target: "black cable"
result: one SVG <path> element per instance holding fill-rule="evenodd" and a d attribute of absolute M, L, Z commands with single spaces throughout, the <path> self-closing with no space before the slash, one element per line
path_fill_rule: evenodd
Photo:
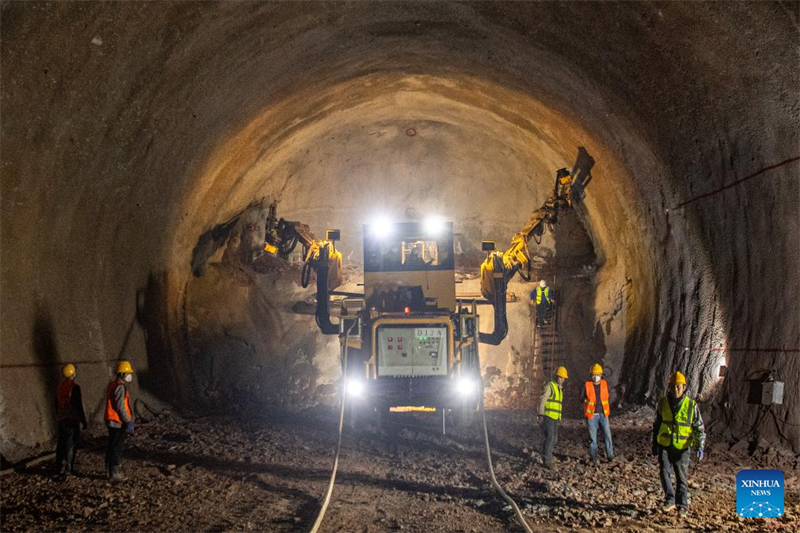
<path fill-rule="evenodd" d="M 780 436 L 785 440 L 791 444 L 791 440 L 785 434 L 776 414 L 772 408 L 771 404 L 769 407 L 769 412 L 772 416 L 777 429 Z"/>
<path fill-rule="evenodd" d="M 307 288 L 310 281 L 312 266 L 311 267 L 312 260 L 309 258 L 304 264 L 302 269 L 301 276 L 301 284 L 303 288 Z"/>
<path fill-rule="evenodd" d="M 285 257 L 292 253 L 295 249 L 298 243 L 298 237 L 294 236 L 291 240 L 285 243 L 280 243 L 280 252 L 283 257 Z"/>

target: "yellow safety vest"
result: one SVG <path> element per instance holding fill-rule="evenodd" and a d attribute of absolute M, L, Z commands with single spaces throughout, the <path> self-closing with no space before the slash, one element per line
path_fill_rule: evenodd
<path fill-rule="evenodd" d="M 540 287 L 536 287 L 536 303 L 537 305 L 541 304 L 542 298 L 542 294 L 544 293 L 545 300 L 550 304 L 550 290 L 549 286 L 543 289 Z"/>
<path fill-rule="evenodd" d="M 544 415 L 555 420 L 560 420 L 562 417 L 562 412 L 563 390 L 555 383 L 551 381 L 549 384 L 551 391 L 550 397 L 548 399 L 545 404 Z"/>
<path fill-rule="evenodd" d="M 661 423 L 658 430 L 657 441 L 659 445 L 667 447 L 671 445 L 678 450 L 682 450 L 689 447 L 693 431 L 692 426 L 694 419 L 695 408 L 696 402 L 685 395 L 680 404 L 678 411 L 674 416 L 670 408 L 669 403 L 666 397 L 662 398 L 660 402 L 659 408 L 661 416 Z"/>

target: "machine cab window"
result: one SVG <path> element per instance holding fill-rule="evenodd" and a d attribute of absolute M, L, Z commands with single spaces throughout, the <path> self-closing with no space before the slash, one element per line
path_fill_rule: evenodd
<path fill-rule="evenodd" d="M 418 223 L 395 223 L 383 233 L 378 233 L 366 225 L 364 242 L 365 272 L 386 272 L 436 270 L 454 270 L 452 223 L 444 224 L 442 230 L 435 235 L 427 234 Z"/>

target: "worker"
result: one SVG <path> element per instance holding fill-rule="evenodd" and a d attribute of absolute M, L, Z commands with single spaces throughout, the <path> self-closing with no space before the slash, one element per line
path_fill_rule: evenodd
<path fill-rule="evenodd" d="M 399 246 L 396 244 L 392 244 L 388 250 L 383 254 L 382 259 L 382 270 L 396 270 L 401 264 L 401 252 Z"/>
<path fill-rule="evenodd" d="M 688 515 L 688 467 L 690 460 L 690 449 L 694 448 L 698 462 L 704 458 L 705 431 L 697 402 L 685 394 L 687 384 L 685 376 L 680 372 L 675 372 L 669 382 L 670 387 L 666 396 L 661 398 L 657 404 L 652 436 L 652 454 L 658 456 L 661 483 L 665 494 L 665 501 L 662 508 L 664 512 L 674 510 L 677 504 L 680 515 Z M 677 495 L 673 487 L 673 476 L 677 480 Z"/>
<path fill-rule="evenodd" d="M 105 460 L 107 475 L 110 480 L 115 482 L 125 479 L 120 472 L 120 462 L 126 436 L 134 433 L 134 419 L 127 385 L 132 382 L 133 370 L 128 361 L 122 361 L 117 365 L 116 378 L 107 386 L 105 408 L 105 419 L 108 431 L 108 439 Z"/>
<path fill-rule="evenodd" d="M 547 323 L 551 314 L 553 301 L 551 294 L 550 288 L 544 279 L 539 281 L 539 285 L 530 293 L 530 303 L 536 305 L 536 325 L 541 327 Z"/>
<path fill-rule="evenodd" d="M 558 427 L 559 421 L 562 417 L 563 393 L 563 385 L 568 377 L 567 369 L 563 366 L 559 366 L 555 373 L 554 379 L 547 383 L 543 389 L 538 411 L 540 424 L 544 434 L 542 449 L 543 462 L 545 469 L 552 469 L 553 450 L 557 439 Z"/>
<path fill-rule="evenodd" d="M 76 444 L 78 440 L 81 427 L 85 430 L 88 426 L 82 401 L 81 388 L 76 382 L 76 367 L 72 364 L 67 364 L 62 369 L 63 380 L 58 385 L 56 391 L 56 416 L 58 435 L 56 458 L 56 462 L 58 466 L 58 476 L 63 479 L 70 473 L 75 473 Z"/>
<path fill-rule="evenodd" d="M 409 268 L 416 269 L 421 269 L 427 266 L 426 262 L 424 260 L 420 254 L 420 250 L 416 247 L 411 249 L 411 250 L 405 261 L 405 266 Z"/>
<path fill-rule="evenodd" d="M 584 415 L 587 420 L 590 441 L 589 450 L 590 458 L 593 463 L 597 463 L 598 448 L 597 437 L 598 426 L 603 430 L 603 434 L 606 457 L 608 461 L 612 461 L 614 456 L 609 417 L 610 411 L 608 386 L 606 380 L 602 378 L 603 370 L 600 364 L 594 364 L 590 370 L 591 379 L 585 382 L 584 401 Z"/>

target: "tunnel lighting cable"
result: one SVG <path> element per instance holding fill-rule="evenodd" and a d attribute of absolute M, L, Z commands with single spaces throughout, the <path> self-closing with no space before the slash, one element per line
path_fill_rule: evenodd
<path fill-rule="evenodd" d="M 331 498 L 337 472 L 341 446 L 343 430 L 343 424 L 345 407 L 345 403 L 347 396 L 347 385 L 346 387 L 348 357 L 347 359 L 348 347 L 347 339 L 354 326 L 360 321 L 360 312 L 346 332 L 344 339 L 343 362 L 343 373 L 345 385 L 342 388 L 342 396 L 338 428 L 338 438 L 332 473 L 327 491 L 320 511 L 310 532 L 311 533 L 317 533 L 323 520 Z"/>
<path fill-rule="evenodd" d="M 484 393 L 483 386 L 481 386 L 481 395 L 479 405 L 481 414 L 483 429 L 486 456 L 490 474 L 491 482 L 494 487 L 508 503 L 513 509 L 519 523 L 527 533 L 532 533 L 532 530 L 526 521 L 519 508 L 515 502 L 508 495 L 498 482 L 495 475 L 491 455 L 491 450 L 488 437 L 488 432 L 484 408 Z M 480 363 L 478 360 L 478 367 L 480 367 Z"/>

